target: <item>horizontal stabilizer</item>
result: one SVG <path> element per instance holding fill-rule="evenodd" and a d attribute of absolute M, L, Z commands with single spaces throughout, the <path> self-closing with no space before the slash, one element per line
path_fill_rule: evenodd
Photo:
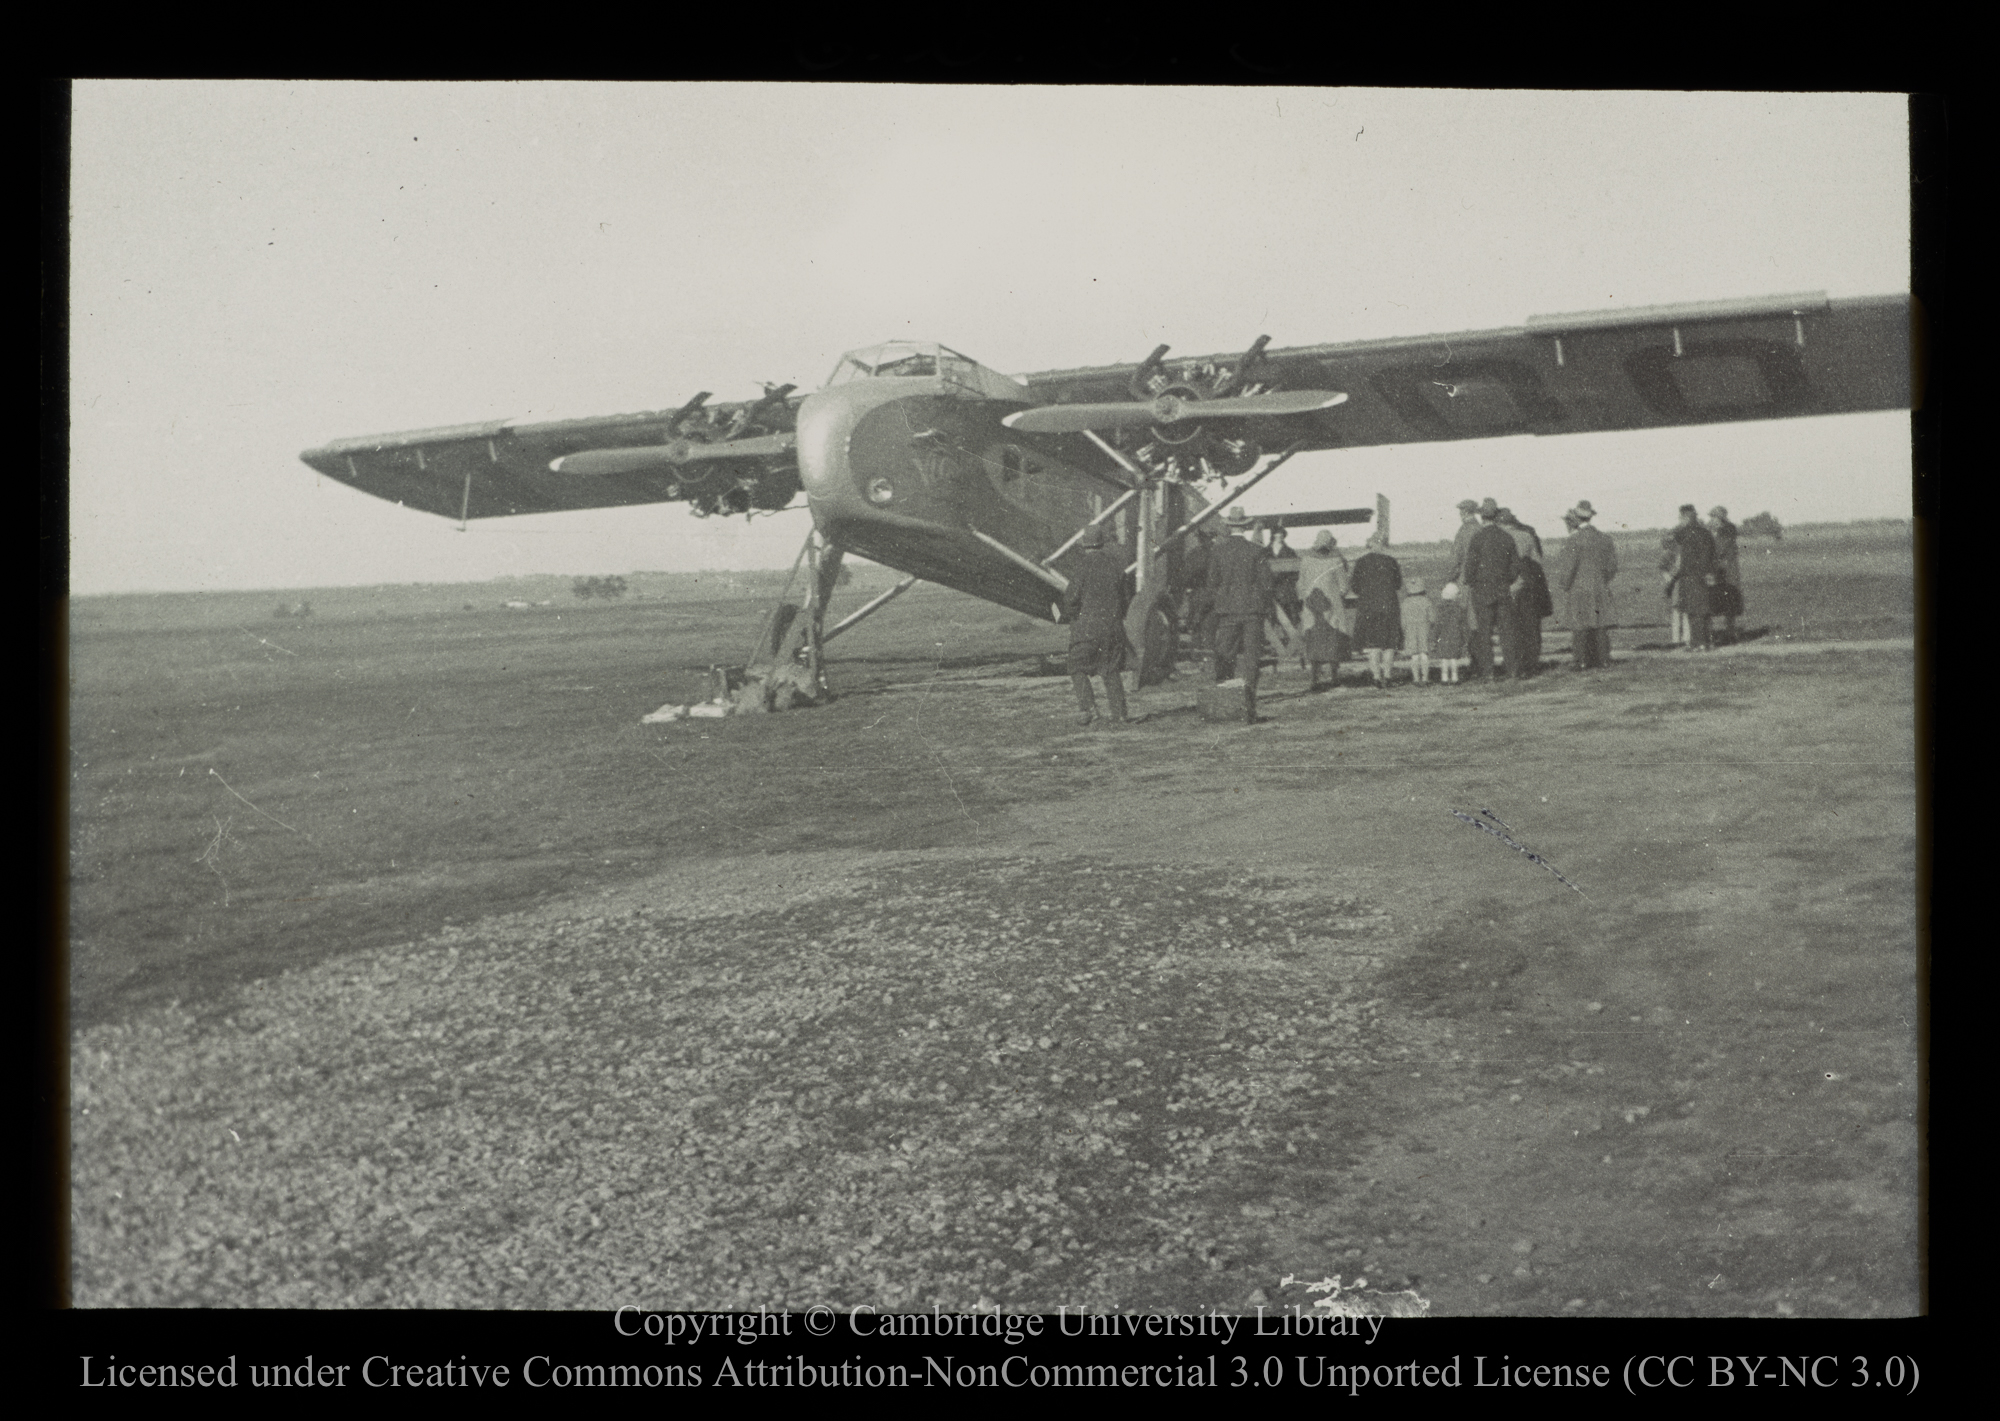
<path fill-rule="evenodd" d="M 1020 411 L 1005 417 L 1002 424 L 1026 433 L 1061 434 L 1175 423 L 1196 419 L 1205 420 L 1284 417 L 1316 412 L 1345 402 L 1345 393 L 1307 390 L 1277 392 L 1211 401 L 1192 400 L 1169 392 L 1144 402 L 1084 403 L 1046 406 Z"/>
<path fill-rule="evenodd" d="M 1368 523 L 1376 517 L 1377 510 L 1373 508 L 1330 510 L 1258 516 L 1257 521 L 1268 527 L 1295 528 Z"/>
<path fill-rule="evenodd" d="M 786 454 L 796 446 L 795 435 L 784 433 L 731 441 L 703 442 L 681 439 L 660 445 L 589 450 L 560 457 L 549 463 L 552 473 L 590 477 L 635 473 L 670 468 L 697 462 L 733 459 L 768 459 Z"/>

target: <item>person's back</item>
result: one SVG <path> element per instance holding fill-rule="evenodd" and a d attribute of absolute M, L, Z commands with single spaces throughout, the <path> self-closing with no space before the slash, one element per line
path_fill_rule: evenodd
<path fill-rule="evenodd" d="M 1506 594 L 1516 575 L 1516 564 L 1519 558 L 1513 538 L 1496 524 L 1488 523 L 1470 540 L 1465 560 L 1464 581 L 1484 601 Z"/>
<path fill-rule="evenodd" d="M 1716 542 L 1714 536 L 1698 523 L 1688 522 L 1676 529 L 1673 535 L 1679 554 L 1679 569 L 1682 577 L 1699 581 L 1711 576 L 1716 570 Z"/>
<path fill-rule="evenodd" d="M 1417 584 L 1401 604 L 1400 612 L 1406 650 L 1428 650 L 1434 607 L 1427 593 Z"/>
<path fill-rule="evenodd" d="M 1084 536 L 1084 552 L 1071 576 L 1063 600 L 1064 617 L 1071 622 L 1069 669 L 1082 723 L 1089 726 L 1097 719 L 1090 678 L 1102 676 L 1113 721 L 1123 723 L 1128 719 L 1122 679 L 1125 645 L 1123 618 L 1128 602 L 1123 550 L 1114 546 L 1106 549 L 1107 537 L 1102 527 L 1090 529 Z"/>
<path fill-rule="evenodd" d="M 1263 616 L 1269 611 L 1273 583 L 1271 562 L 1263 549 L 1242 537 L 1231 536 L 1218 540 L 1210 553 L 1207 582 L 1213 593 L 1213 612 L 1219 616 Z"/>
<path fill-rule="evenodd" d="M 1740 562 L 1739 537 L 1737 526 L 1725 519 L 1718 519 L 1712 531 L 1716 554 L 1716 567 L 1719 574 L 1733 584 L 1741 586 Z"/>
<path fill-rule="evenodd" d="M 1072 630 L 1073 639 L 1103 635 L 1112 627 L 1122 628 L 1126 582 L 1121 553 L 1098 547 L 1085 552 L 1071 577 L 1067 598 L 1075 609 Z"/>
<path fill-rule="evenodd" d="M 1410 657 L 1413 682 L 1425 685 L 1429 679 L 1429 650 L 1432 631 L 1433 607 L 1422 578 L 1410 581 L 1407 597 L 1403 599 L 1400 609 L 1404 647 Z"/>

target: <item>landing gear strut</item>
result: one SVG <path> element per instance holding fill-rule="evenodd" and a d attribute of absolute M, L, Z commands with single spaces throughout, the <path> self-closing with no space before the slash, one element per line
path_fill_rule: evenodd
<path fill-rule="evenodd" d="M 807 592 L 804 606 L 783 599 L 790 592 L 791 579 L 767 623 L 766 630 L 746 670 L 746 683 L 736 702 L 739 711 L 782 710 L 832 699 L 824 668 L 825 612 L 843 561 L 844 550 L 826 538 L 815 528 L 809 531 L 793 569 L 794 578 L 803 563 L 807 574 Z"/>
<path fill-rule="evenodd" d="M 728 690 L 737 712 L 778 711 L 832 700 L 824 653 L 825 644 L 859 623 L 913 586 L 920 579 L 909 576 L 830 627 L 825 624 L 826 613 L 842 567 L 845 550 L 815 529 L 809 532 L 780 600 L 770 616 L 756 650 L 742 674 L 740 687 Z M 786 600 L 802 564 L 807 572 L 807 593 L 804 605 Z"/>

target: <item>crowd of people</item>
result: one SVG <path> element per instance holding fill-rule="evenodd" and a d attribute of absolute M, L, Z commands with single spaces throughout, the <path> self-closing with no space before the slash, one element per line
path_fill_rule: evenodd
<path fill-rule="evenodd" d="M 1387 686 L 1398 651 L 1408 656 L 1412 681 L 1428 682 L 1434 665 L 1443 684 L 1454 684 L 1468 665 L 1477 679 L 1529 678 L 1542 670 L 1542 625 L 1554 615 L 1570 630 L 1570 667 L 1590 671 L 1610 663 L 1610 629 L 1616 617 L 1611 581 L 1618 576 L 1618 552 L 1586 497 L 1561 516 L 1568 534 L 1553 561 L 1546 557 L 1539 532 L 1492 498 L 1458 503 L 1459 526 L 1436 597 L 1421 578 L 1407 578 L 1378 531 L 1351 563 L 1328 527 L 1298 554 L 1297 576 L 1272 576 L 1268 588 L 1254 582 L 1255 551 L 1267 562 L 1289 555 L 1282 527 L 1260 548 L 1253 519 L 1233 505 L 1222 518 L 1222 538 L 1203 538 L 1187 560 L 1188 600 L 1184 622 L 1200 646 L 1212 647 L 1211 674 L 1235 672 L 1254 685 L 1253 653 L 1262 650 L 1258 609 L 1279 606 L 1300 632 L 1300 650 L 1316 691 L 1336 683 L 1339 668 L 1357 650 L 1366 656 L 1370 685 Z M 1674 642 L 1703 649 L 1714 644 L 1714 618 L 1721 619 L 1723 640 L 1734 640 L 1742 605 L 1742 574 L 1729 510 L 1712 507 L 1705 527 L 1692 504 L 1683 504 L 1678 525 L 1663 541 L 1660 568 Z M 1219 553 L 1229 567 L 1228 613 L 1222 613 L 1214 570 Z"/>
<path fill-rule="evenodd" d="M 1487 683 L 1531 678 L 1542 671 L 1543 621 L 1558 614 L 1571 633 L 1571 670 L 1590 671 L 1610 665 L 1609 631 L 1616 614 L 1611 585 L 1620 569 L 1613 539 L 1595 526 L 1596 510 L 1584 499 L 1562 515 L 1568 535 L 1551 566 L 1535 529 L 1489 498 L 1458 503 L 1461 522 L 1435 601 L 1422 578 L 1406 578 L 1378 529 L 1351 564 L 1328 528 L 1296 556 L 1296 573 L 1282 526 L 1260 542 L 1260 525 L 1236 504 L 1202 528 L 1183 563 L 1181 622 L 1208 657 L 1208 678 L 1217 682 L 1232 673 L 1244 683 L 1245 716 L 1253 722 L 1266 623 L 1276 609 L 1299 634 L 1297 649 L 1317 692 L 1337 685 L 1341 666 L 1358 650 L 1365 656 L 1371 686 L 1388 688 L 1398 651 L 1408 655 L 1412 682 L 1428 685 L 1434 664 L 1442 684 L 1458 684 L 1464 668 Z M 1733 643 L 1743 607 L 1737 529 L 1718 505 L 1704 526 L 1693 504 L 1681 506 L 1678 526 L 1661 543 L 1660 571 L 1674 643 L 1705 651 L 1715 646 L 1714 618 L 1722 618 L 1724 639 Z M 1084 724 L 1097 718 L 1090 677 L 1103 677 L 1113 720 L 1126 720 L 1122 618 L 1129 598 L 1121 551 L 1107 551 L 1100 526 L 1084 536 L 1085 553 L 1066 598 L 1066 619 L 1072 626 L 1070 668 Z"/>

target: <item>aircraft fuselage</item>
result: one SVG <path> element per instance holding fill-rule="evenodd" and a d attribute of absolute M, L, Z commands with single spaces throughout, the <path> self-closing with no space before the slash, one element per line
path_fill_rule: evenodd
<path fill-rule="evenodd" d="M 1105 453 L 1082 436 L 1037 436 L 1005 428 L 1002 417 L 1037 403 L 1026 389 L 977 366 L 937 347 L 904 347 L 943 352 L 928 374 L 856 375 L 807 397 L 797 410 L 797 466 L 816 528 L 834 544 L 890 567 L 1048 620 L 1060 592 L 1020 562 L 1041 563 L 1131 487 Z M 1129 554 L 1135 547 L 1141 500 L 1133 500 L 1106 521 L 1113 537 Z M 1186 496 L 1174 487 L 1168 497 L 1151 501 L 1155 540 L 1175 526 Z M 1050 564 L 1058 575 L 1081 554 L 1072 549 Z"/>

